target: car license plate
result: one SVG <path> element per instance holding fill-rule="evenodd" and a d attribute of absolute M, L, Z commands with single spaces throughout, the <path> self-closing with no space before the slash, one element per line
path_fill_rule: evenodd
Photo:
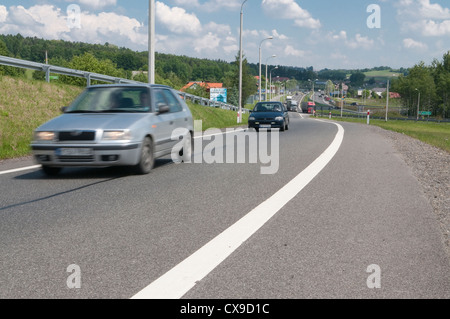
<path fill-rule="evenodd" d="M 93 149 L 89 148 L 61 148 L 56 150 L 56 155 L 59 156 L 92 156 L 93 154 Z"/>
<path fill-rule="evenodd" d="M 271 128 L 271 125 L 269 124 L 262 124 L 261 123 L 260 128 Z"/>

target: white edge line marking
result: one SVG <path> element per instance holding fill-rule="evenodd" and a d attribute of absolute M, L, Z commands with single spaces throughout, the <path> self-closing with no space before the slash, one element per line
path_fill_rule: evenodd
<path fill-rule="evenodd" d="M 8 174 L 22 171 L 36 169 L 41 167 L 41 165 L 33 165 L 35 166 L 30 166 L 21 168 L 13 169 L 4 171 L 0 171 L 0 175 Z"/>
<path fill-rule="evenodd" d="M 338 127 L 338 131 L 333 141 L 327 149 L 312 163 L 303 171 L 287 184 L 268 199 L 194 253 L 183 261 L 136 294 L 130 299 L 179 299 L 184 295 L 221 263 L 270 219 L 283 207 L 317 176 L 336 154 L 342 143 L 344 135 L 344 130 L 342 126 L 336 123 L 331 123 Z"/>
<path fill-rule="evenodd" d="M 195 136 L 194 139 L 197 139 L 206 137 L 210 137 L 220 135 L 228 134 L 232 133 L 241 132 L 245 131 L 245 129 L 234 129 L 236 130 L 232 130 L 219 133 L 207 135 L 203 135 L 204 132 L 200 132 L 203 134 L 200 136 Z M 198 133 L 200 133 L 199 131 Z"/>

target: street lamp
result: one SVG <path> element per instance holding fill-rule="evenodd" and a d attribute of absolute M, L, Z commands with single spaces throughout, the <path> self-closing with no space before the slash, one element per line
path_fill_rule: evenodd
<path fill-rule="evenodd" d="M 318 81 L 318 79 L 316 79 L 313 81 L 312 81 L 309 79 L 307 80 L 310 82 L 312 82 L 312 98 L 313 103 L 315 102 L 314 99 L 315 91 L 314 84 L 315 86 L 315 81 Z"/>
<path fill-rule="evenodd" d="M 419 114 L 420 98 L 420 92 L 416 87 L 415 91 L 418 91 L 418 96 L 417 111 L 417 122 L 419 119 Z"/>
<path fill-rule="evenodd" d="M 155 84 L 155 0 L 149 0 L 149 21 L 148 44 L 148 55 L 149 53 L 148 60 L 148 80 L 149 84 Z"/>
<path fill-rule="evenodd" d="M 261 41 L 259 48 L 259 99 L 260 103 L 262 101 L 261 86 L 261 48 L 262 44 L 264 41 L 273 39 L 273 36 L 269 36 Z"/>
<path fill-rule="evenodd" d="M 244 0 L 241 6 L 240 17 L 240 46 L 239 53 L 240 57 L 239 68 L 239 106 L 238 123 L 242 123 L 242 60 L 243 56 L 242 51 L 242 43 L 243 23 L 243 7 L 247 0 Z"/>
<path fill-rule="evenodd" d="M 267 86 L 268 66 L 267 64 L 269 59 L 271 58 L 275 58 L 277 56 L 275 55 L 270 56 L 272 57 L 267 58 L 266 63 L 266 67 L 265 82 L 266 86 L 265 84 L 265 95 L 267 101 Z"/>
<path fill-rule="evenodd" d="M 270 100 L 272 100 L 272 71 L 279 68 L 278 67 L 277 65 L 276 67 L 271 70 L 270 71 Z"/>

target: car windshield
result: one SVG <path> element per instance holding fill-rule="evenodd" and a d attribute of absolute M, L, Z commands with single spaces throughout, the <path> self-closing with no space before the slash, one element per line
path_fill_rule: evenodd
<path fill-rule="evenodd" d="M 283 109 L 281 104 L 279 103 L 258 103 L 255 107 L 253 111 L 256 112 L 282 112 Z"/>
<path fill-rule="evenodd" d="M 150 103 L 150 97 L 148 88 L 142 87 L 97 87 L 93 88 L 88 88 L 67 108 L 66 113 L 87 113 L 94 112 L 98 113 L 103 112 L 148 112 L 151 110 Z"/>

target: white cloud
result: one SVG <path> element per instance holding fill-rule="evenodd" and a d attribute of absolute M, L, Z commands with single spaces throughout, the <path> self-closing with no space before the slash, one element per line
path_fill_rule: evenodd
<path fill-rule="evenodd" d="M 163 3 L 158 1 L 156 4 L 156 17 L 159 23 L 165 27 L 172 32 L 179 34 L 187 33 L 188 34 L 201 32 L 202 28 L 201 23 L 195 14 L 191 14 L 187 13 L 184 9 L 177 7 L 171 8 Z"/>
<path fill-rule="evenodd" d="M 241 7 L 243 1 L 239 0 L 226 0 L 228 1 L 220 0 L 211 0 L 201 3 L 197 0 L 174 0 L 175 5 L 188 8 L 195 8 L 207 12 L 215 12 L 223 10 L 235 10 Z"/>
<path fill-rule="evenodd" d="M 102 9 L 109 6 L 116 6 L 117 4 L 117 0 L 78 0 L 78 1 L 82 6 L 86 6 L 93 9 Z M 73 0 L 69 0 L 72 2 L 73 2 Z"/>
<path fill-rule="evenodd" d="M 351 48 L 354 49 L 361 48 L 366 49 L 370 49 L 372 48 L 374 44 L 374 40 L 367 38 L 369 37 L 364 37 L 359 34 L 356 34 L 355 38 L 347 41 L 347 45 Z"/>
<path fill-rule="evenodd" d="M 450 20 L 446 20 L 440 23 L 430 20 L 425 22 L 423 27 L 422 34 L 428 36 L 441 36 L 450 35 Z"/>
<path fill-rule="evenodd" d="M 5 6 L 1 5 L 0 6 L 0 23 L 4 23 L 6 21 L 8 14 L 7 8 Z"/>
<path fill-rule="evenodd" d="M 305 55 L 305 51 L 296 49 L 292 46 L 291 45 L 287 45 L 284 51 L 284 53 L 288 56 L 300 57 L 304 57 Z"/>
<path fill-rule="evenodd" d="M 432 37 L 450 35 L 450 8 L 445 8 L 439 4 L 434 4 L 430 3 L 430 0 L 400 0 L 397 5 L 397 15 L 401 26 L 401 30 L 406 33 L 411 32 L 415 33 L 420 32 L 421 36 Z"/>
<path fill-rule="evenodd" d="M 7 17 L 4 22 L 0 27 L 0 33 L 7 34 L 13 34 L 20 33 L 25 36 L 34 36 L 52 39 L 59 39 L 62 33 L 71 31 L 67 25 L 66 16 L 61 11 L 61 10 L 51 5 L 36 5 L 27 9 L 22 6 L 12 6 L 7 13 Z"/>
<path fill-rule="evenodd" d="M 263 0 L 262 3 L 263 9 L 267 15 L 284 19 L 294 20 L 294 24 L 297 26 L 302 27 L 313 29 L 321 28 L 321 24 L 318 19 L 314 19 L 308 11 L 302 8 L 293 0 Z"/>
<path fill-rule="evenodd" d="M 356 34 L 354 38 L 349 38 L 347 32 L 343 30 L 337 34 L 333 33 L 330 33 L 326 36 L 329 41 L 340 42 L 344 43 L 346 46 L 352 49 L 369 49 L 373 48 L 375 42 L 374 40 L 369 38 L 369 37 L 362 36 L 361 34 Z M 381 42 L 383 41 L 378 40 Z"/>
<path fill-rule="evenodd" d="M 147 30 L 140 22 L 135 19 L 113 13 L 104 12 L 97 14 L 91 14 L 87 12 L 82 12 L 80 16 L 81 28 L 71 28 L 67 20 L 67 13 L 56 7 L 51 5 L 36 5 L 27 9 L 22 6 L 12 6 L 7 13 L 7 17 L 2 25 L 0 25 L 0 33 L 5 34 L 13 34 L 20 33 L 24 36 L 37 37 L 47 39 L 62 39 L 68 41 L 76 41 L 92 43 L 104 43 L 106 42 L 115 43 L 135 49 L 144 49 L 148 41 Z"/>
<path fill-rule="evenodd" d="M 410 38 L 408 38 L 403 40 L 403 46 L 408 49 L 426 49 L 427 47 L 427 45 L 423 43 L 416 41 Z"/>
<path fill-rule="evenodd" d="M 215 34 L 214 34 L 210 32 L 209 33 L 203 36 L 204 37 L 197 38 L 194 42 L 194 50 L 197 52 L 207 51 L 211 51 L 215 52 L 219 48 L 221 41 L 219 37 Z"/>
<path fill-rule="evenodd" d="M 276 31 L 278 30 L 273 29 L 275 30 L 272 30 L 272 36 L 276 39 L 283 40 L 287 40 L 289 39 L 286 35 L 280 34 Z"/>

